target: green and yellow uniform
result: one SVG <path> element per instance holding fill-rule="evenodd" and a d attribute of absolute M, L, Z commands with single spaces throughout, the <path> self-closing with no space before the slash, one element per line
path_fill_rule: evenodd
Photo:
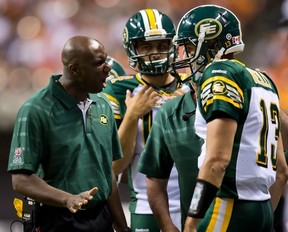
<path fill-rule="evenodd" d="M 279 116 L 279 99 L 276 87 L 273 82 L 267 75 L 255 70 L 250 69 L 243 64 L 236 60 L 221 60 L 213 62 L 207 66 L 199 83 L 198 101 L 196 115 L 195 128 L 198 135 L 205 140 L 206 138 L 207 123 L 215 118 L 228 117 L 235 119 L 238 123 L 233 146 L 230 163 L 226 169 L 224 177 L 216 198 L 211 205 L 200 225 L 197 231 L 270 231 L 273 223 L 273 211 L 271 206 L 269 188 L 274 183 L 276 176 L 276 151 L 280 127 Z M 199 158 L 199 168 L 201 166 L 206 154 L 205 149 L 206 143 L 204 143 L 201 155 Z"/>

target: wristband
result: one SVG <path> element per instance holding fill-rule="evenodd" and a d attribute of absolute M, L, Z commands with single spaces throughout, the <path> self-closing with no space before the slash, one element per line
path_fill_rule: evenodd
<path fill-rule="evenodd" d="M 195 218 L 202 218 L 204 217 L 206 212 L 214 198 L 218 190 L 218 188 L 212 184 L 206 181 L 199 179 L 197 179 L 193 195 L 189 209 L 188 214 L 188 216 Z"/>

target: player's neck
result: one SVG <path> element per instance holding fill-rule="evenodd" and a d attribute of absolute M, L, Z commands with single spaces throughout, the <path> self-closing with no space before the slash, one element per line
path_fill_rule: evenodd
<path fill-rule="evenodd" d="M 174 77 L 168 73 L 165 74 L 157 76 L 153 76 L 147 75 L 142 74 L 141 77 L 145 82 L 153 86 L 158 87 L 164 86 L 170 84 L 174 79 Z"/>
<path fill-rule="evenodd" d="M 58 81 L 57 81 L 60 86 L 70 95 L 80 101 L 84 101 L 83 102 L 87 100 L 87 93 L 84 93 L 77 91 L 77 88 L 73 88 L 73 86 L 70 81 L 70 83 L 68 82 L 64 82 L 66 81 L 60 78 L 59 79 Z"/>

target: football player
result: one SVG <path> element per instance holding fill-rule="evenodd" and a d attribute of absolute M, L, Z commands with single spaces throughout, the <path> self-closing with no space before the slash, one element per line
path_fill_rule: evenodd
<path fill-rule="evenodd" d="M 179 74 L 170 73 L 168 70 L 171 63 L 176 59 L 176 51 L 172 41 L 175 34 L 175 28 L 171 19 L 165 14 L 155 9 L 143 9 L 136 13 L 128 19 L 123 32 L 123 39 L 124 47 L 128 56 L 129 66 L 137 72 L 135 75 L 121 76 L 108 81 L 104 92 L 109 99 L 113 107 L 114 115 L 119 127 L 118 131 L 123 151 L 124 157 L 118 162 L 113 162 L 113 167 L 116 174 L 119 174 L 128 168 L 128 177 L 131 196 L 130 206 L 131 218 L 131 227 L 132 231 L 151 231 L 156 232 L 160 230 L 151 210 L 147 199 L 146 184 L 146 176 L 136 170 L 136 166 L 149 134 L 155 114 L 161 107 L 165 103 L 175 96 L 180 95 L 189 90 L 188 85 L 183 85 L 179 79 Z M 168 222 L 181 228 L 181 217 L 177 176 L 176 168 L 173 168 L 168 184 L 169 210 L 167 205 L 161 205 L 163 211 L 168 217 Z"/>
<path fill-rule="evenodd" d="M 186 67 L 191 69 L 191 78 L 198 90 L 197 104 L 195 124 L 196 132 L 205 142 L 202 148 L 202 152 L 198 160 L 199 171 L 185 226 L 185 232 L 194 231 L 271 231 L 273 226 L 273 211 L 276 207 L 287 179 L 287 167 L 284 156 L 280 131 L 280 112 L 278 92 L 272 80 L 267 74 L 247 67 L 241 62 L 235 59 L 235 55 L 244 50 L 240 22 L 233 12 L 223 7 L 215 5 L 202 5 L 188 11 L 180 21 L 179 26 L 186 27 L 186 30 L 178 30 L 175 41 L 178 46 L 183 46 L 188 57 L 175 62 L 173 65 L 175 69 Z M 195 49 L 188 49 L 187 44 L 192 45 Z M 198 72 L 202 72 L 202 75 L 194 75 Z"/>

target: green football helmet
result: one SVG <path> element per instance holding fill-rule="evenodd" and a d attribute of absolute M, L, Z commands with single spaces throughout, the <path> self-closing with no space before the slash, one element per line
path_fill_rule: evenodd
<path fill-rule="evenodd" d="M 111 68 L 109 77 L 106 79 L 108 80 L 119 77 L 120 76 L 125 76 L 126 74 L 125 70 L 124 69 L 120 63 L 116 60 L 113 58 L 109 56 L 106 59 L 106 63 L 108 63 L 108 64 Z"/>
<path fill-rule="evenodd" d="M 123 41 L 124 47 L 128 56 L 129 65 L 132 69 L 136 71 L 144 74 L 155 75 L 160 75 L 166 73 L 172 62 L 175 61 L 176 54 L 176 50 L 173 44 L 173 38 L 175 35 L 175 27 L 171 19 L 165 14 L 155 9 L 145 9 L 139 11 L 130 18 L 129 19 L 126 24 L 123 33 Z M 168 58 L 156 60 L 152 60 L 152 56 L 159 53 L 153 53 L 141 55 L 137 54 L 135 47 L 136 41 L 151 41 L 154 40 L 169 40 L 169 50 L 166 52 L 161 52 L 161 55 L 165 54 Z M 145 56 L 149 58 L 149 61 L 144 61 Z"/>
<path fill-rule="evenodd" d="M 178 25 L 174 42 L 177 48 L 183 46 L 183 59 L 178 60 L 172 64 L 174 70 L 182 68 L 190 67 L 191 71 L 191 75 L 187 78 L 192 80 L 193 82 L 197 84 L 201 75 L 201 73 L 207 64 L 216 59 L 220 59 L 223 55 L 241 53 L 244 49 L 244 44 L 242 40 L 242 33 L 239 19 L 229 10 L 223 7 L 215 5 L 204 5 L 193 8 L 183 16 Z M 194 48 L 193 52 L 187 48 L 192 44 Z"/>

